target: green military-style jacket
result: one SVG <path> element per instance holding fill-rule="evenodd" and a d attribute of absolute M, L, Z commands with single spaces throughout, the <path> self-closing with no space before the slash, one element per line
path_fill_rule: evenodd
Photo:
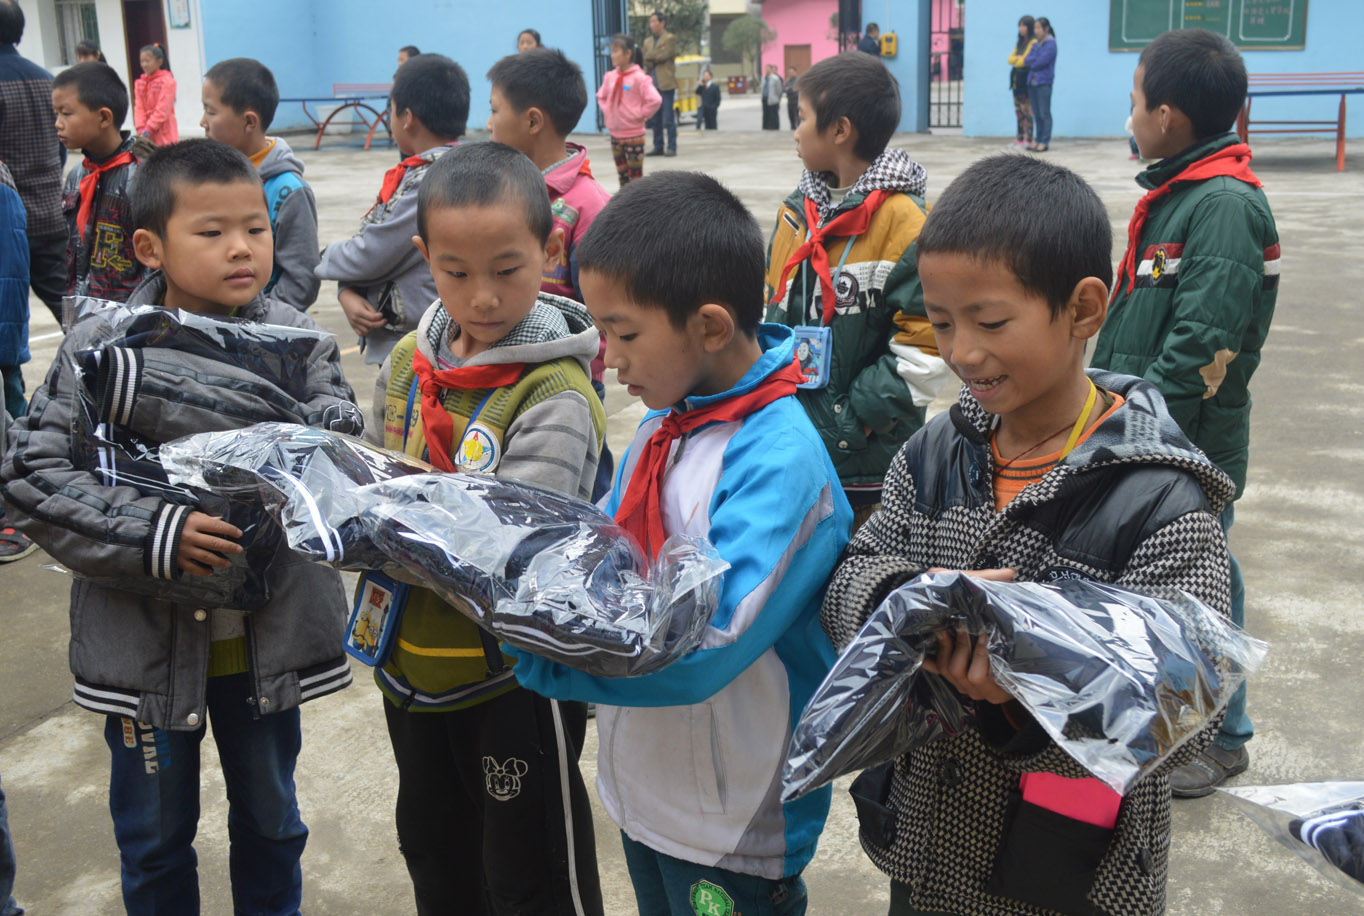
<path fill-rule="evenodd" d="M 1222 176 L 1199 181 L 1177 182 L 1169 194 L 1153 202 L 1138 243 L 1136 281 L 1129 292 L 1125 278 L 1117 277 L 1118 290 L 1097 341 L 1092 366 L 1141 377 L 1158 386 L 1171 414 L 1189 438 L 1236 483 L 1238 497 L 1246 483 L 1251 403 L 1248 384 L 1258 364 L 1276 304 L 1281 251 L 1274 220 L 1263 191 L 1238 179 Z M 1233 132 L 1203 141 L 1179 154 L 1151 165 L 1135 179 L 1144 189 L 1155 189 L 1200 159 L 1240 141 Z"/>

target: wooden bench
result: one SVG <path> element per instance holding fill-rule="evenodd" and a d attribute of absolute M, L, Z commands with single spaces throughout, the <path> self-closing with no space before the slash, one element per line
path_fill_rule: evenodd
<path fill-rule="evenodd" d="M 1325 72 L 1323 73 L 1249 74 L 1247 98 L 1237 120 L 1237 131 L 1243 142 L 1247 141 L 1250 134 L 1331 133 L 1336 134 L 1336 162 L 1338 171 L 1345 171 L 1346 99 L 1349 94 L 1364 94 L 1364 72 Z M 1338 114 L 1336 120 L 1298 121 L 1258 121 L 1259 126 L 1252 126 L 1251 108 L 1254 97 L 1291 96 L 1319 96 L 1339 96 Z"/>
<path fill-rule="evenodd" d="M 335 122 L 340 126 L 362 127 L 368 129 L 363 148 L 369 150 L 378 127 L 382 125 L 389 134 L 389 143 L 392 144 L 391 128 L 388 122 L 389 108 L 388 95 L 392 87 L 392 83 L 335 83 L 332 97 L 280 98 L 280 103 L 300 103 L 305 115 L 317 129 L 314 150 L 319 148 L 326 129 Z M 341 102 L 320 121 L 316 112 L 309 110 L 309 105 L 323 105 Z M 344 113 L 352 120 L 336 122 L 337 117 Z"/>

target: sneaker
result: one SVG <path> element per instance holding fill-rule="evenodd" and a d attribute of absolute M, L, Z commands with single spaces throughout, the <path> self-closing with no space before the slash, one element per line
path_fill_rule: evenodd
<path fill-rule="evenodd" d="M 649 151 L 644 156 L 649 157 L 663 156 L 665 152 L 661 149 L 654 149 Z"/>
<path fill-rule="evenodd" d="M 676 157 L 677 153 L 676 149 L 668 149 L 664 154 L 665 156 L 670 157 Z"/>
<path fill-rule="evenodd" d="M 1228 779 L 1245 771 L 1249 764 L 1248 750 L 1243 746 L 1234 750 L 1227 750 L 1212 743 L 1194 760 L 1175 769 L 1169 777 L 1172 794 L 1179 798 L 1194 798 L 1207 796 Z"/>
<path fill-rule="evenodd" d="M 32 553 L 38 549 L 38 545 L 16 529 L 11 527 L 0 528 L 0 563 L 11 562 L 22 558 Z"/>
<path fill-rule="evenodd" d="M 1135 153 L 1131 153 L 1129 156 L 1129 160 L 1133 160 L 1134 161 L 1139 159 L 1139 155 Z"/>
<path fill-rule="evenodd" d="M 1021 140 L 1016 139 L 1010 143 L 1010 146 L 1014 148 L 1024 148 L 1030 145 Z"/>

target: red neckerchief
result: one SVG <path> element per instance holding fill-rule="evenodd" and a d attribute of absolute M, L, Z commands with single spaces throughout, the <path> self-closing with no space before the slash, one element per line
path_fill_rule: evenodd
<path fill-rule="evenodd" d="M 1137 259 L 1143 226 L 1155 201 L 1171 193 L 1175 183 L 1185 181 L 1199 181 L 1221 176 L 1230 177 L 1260 189 L 1263 185 L 1250 169 L 1251 150 L 1247 144 L 1239 143 L 1225 147 L 1192 164 L 1143 196 L 1136 206 L 1128 228 L 1128 246 L 1119 268 L 1111 302 L 1116 299 L 1123 286 L 1123 278 L 1127 277 L 1127 292 L 1131 292 L 1135 283 Z"/>
<path fill-rule="evenodd" d="M 397 165 L 386 171 L 379 195 L 375 206 L 385 205 L 389 202 L 401 184 L 408 170 L 426 164 L 426 160 L 420 155 L 414 155 L 404 159 Z"/>
<path fill-rule="evenodd" d="M 883 189 L 870 192 L 858 206 L 837 216 L 822 227 L 818 227 L 818 208 L 815 202 L 807 197 L 804 202 L 808 233 L 806 241 L 796 249 L 784 267 L 774 292 L 773 305 L 785 296 L 787 278 L 798 265 L 808 258 L 820 281 L 822 300 L 822 322 L 824 326 L 830 325 L 834 316 L 836 301 L 828 253 L 824 243 L 827 237 L 849 237 L 848 244 L 852 244 L 852 238 L 865 232 L 875 211 L 892 192 Z"/>
<path fill-rule="evenodd" d="M 104 173 L 123 165 L 136 163 L 132 152 L 124 151 L 99 164 L 87 157 L 83 159 L 82 166 L 87 172 L 79 181 L 80 203 L 77 216 L 77 231 L 83 238 L 94 209 L 94 203 L 97 193 L 100 176 Z"/>
<path fill-rule="evenodd" d="M 663 418 L 661 426 L 648 440 L 639 457 L 614 520 L 635 538 L 651 559 L 655 559 L 666 538 L 661 511 L 663 481 L 673 440 L 707 423 L 734 421 L 745 417 L 781 398 L 795 393 L 797 384 L 806 380 L 798 362 L 794 358 L 789 365 L 770 374 L 751 391 L 681 413 L 673 411 Z"/>
<path fill-rule="evenodd" d="M 426 441 L 430 463 L 450 473 L 456 470 L 451 454 L 454 424 L 442 401 L 442 391 L 449 389 L 480 389 L 504 387 L 518 381 L 524 368 L 525 363 L 510 363 L 462 367 L 438 370 L 418 351 L 413 352 L 413 367 L 418 379 L 422 408 L 420 416 Z"/>

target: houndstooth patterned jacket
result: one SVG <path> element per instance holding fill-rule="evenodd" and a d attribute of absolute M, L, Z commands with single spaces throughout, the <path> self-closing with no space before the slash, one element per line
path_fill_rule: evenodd
<path fill-rule="evenodd" d="M 1234 493 L 1233 485 L 1178 429 L 1154 386 L 1132 377 L 1091 370 L 1095 383 L 1122 395 L 1127 402 L 1057 467 L 1019 494 L 1003 511 L 995 513 L 989 433 L 993 421 L 964 387 L 958 405 L 925 426 L 897 455 L 885 480 L 882 509 L 856 533 L 829 585 L 821 617 L 826 632 L 841 649 L 890 590 L 929 568 L 974 569 L 1013 567 L 1025 582 L 1081 577 L 1155 594 L 1171 589 L 1186 590 L 1223 614 L 1229 611 L 1229 563 L 1225 537 L 1217 517 Z M 972 916 L 1040 916 L 1057 912 L 1011 899 L 1007 889 L 991 882 L 1006 841 L 1022 772 L 1051 771 L 1074 779 L 1090 775 L 1052 742 L 1035 722 L 1016 733 L 993 705 L 979 704 L 973 727 L 900 757 L 879 802 L 893 810 L 893 838 L 862 826 L 862 844 L 877 867 L 908 887 L 913 908 Z M 1133 787 L 1123 801 L 1116 827 L 1096 868 L 1077 879 L 1090 882 L 1085 906 L 1108 916 L 1153 916 L 1164 912 L 1170 825 L 1170 793 L 1165 773 L 1203 748 L 1216 732 L 1216 721 L 1162 768 Z"/>

